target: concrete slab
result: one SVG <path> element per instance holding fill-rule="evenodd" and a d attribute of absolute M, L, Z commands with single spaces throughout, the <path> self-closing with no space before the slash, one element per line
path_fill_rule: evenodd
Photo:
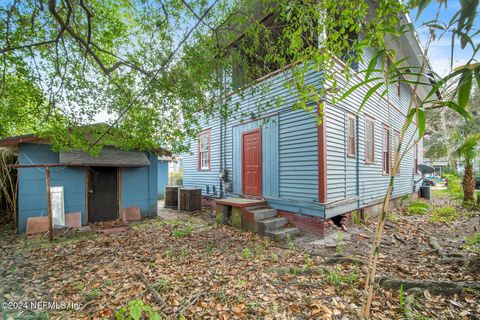
<path fill-rule="evenodd" d="M 162 200 L 158 201 L 158 206 L 157 215 L 161 218 L 167 220 L 174 220 L 183 219 L 188 217 L 188 215 L 177 210 L 169 209 L 164 207 L 164 202 L 165 201 Z"/>

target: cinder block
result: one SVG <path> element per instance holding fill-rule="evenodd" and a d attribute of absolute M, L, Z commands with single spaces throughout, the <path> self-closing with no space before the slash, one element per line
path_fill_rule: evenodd
<path fill-rule="evenodd" d="M 127 208 L 123 208 L 121 209 L 122 217 L 123 222 L 126 223 L 132 221 L 137 221 L 141 219 L 141 214 L 140 207 L 129 207 Z"/>
<path fill-rule="evenodd" d="M 66 213 L 65 216 L 65 223 L 67 227 L 75 228 L 76 229 L 81 228 L 81 212 L 74 212 L 72 213 Z"/>
<path fill-rule="evenodd" d="M 44 233 L 48 232 L 49 228 L 48 227 L 48 219 L 47 215 L 42 217 L 31 217 L 27 218 L 26 233 L 28 235 L 30 235 Z"/>

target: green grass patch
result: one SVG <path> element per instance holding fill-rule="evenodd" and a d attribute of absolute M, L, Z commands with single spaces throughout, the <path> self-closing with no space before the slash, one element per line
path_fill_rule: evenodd
<path fill-rule="evenodd" d="M 325 270 L 325 277 L 324 281 L 329 284 L 336 286 L 339 286 L 343 284 L 346 285 L 353 285 L 358 282 L 358 276 L 355 272 L 349 273 L 345 273 L 338 269 L 334 269 L 336 270 Z"/>
<path fill-rule="evenodd" d="M 442 222 L 447 223 L 452 221 L 456 219 L 458 215 L 457 214 L 455 207 L 451 206 L 445 206 L 443 207 L 439 207 L 432 210 L 432 214 L 430 218 L 431 223 L 432 222 Z"/>
<path fill-rule="evenodd" d="M 475 252 L 480 252 L 480 232 L 477 232 L 476 234 L 466 237 L 465 239 L 467 243 L 467 244 L 465 247 L 467 250 Z"/>
<path fill-rule="evenodd" d="M 250 260 L 253 259 L 254 255 L 254 253 L 252 249 L 248 248 L 244 248 L 242 251 L 242 258 L 246 260 Z"/>
<path fill-rule="evenodd" d="M 193 231 L 193 230 L 192 226 L 188 225 L 182 228 L 178 228 L 173 231 L 173 236 L 177 238 L 187 237 L 191 235 Z"/>
<path fill-rule="evenodd" d="M 430 207 L 431 206 L 426 203 L 421 201 L 415 201 L 408 205 L 409 206 L 405 209 L 407 210 L 408 214 L 413 215 L 419 215 L 424 214 L 428 211 Z"/>

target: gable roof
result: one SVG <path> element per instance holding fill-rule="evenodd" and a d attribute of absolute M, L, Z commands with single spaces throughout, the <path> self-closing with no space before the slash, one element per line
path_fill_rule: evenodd
<path fill-rule="evenodd" d="M 59 152 L 59 162 L 60 164 L 76 166 L 102 166 L 125 167 L 145 167 L 151 164 L 145 153 L 146 152 L 132 151 L 123 151 L 113 147 L 104 147 L 98 156 L 93 156 L 81 151 Z"/>

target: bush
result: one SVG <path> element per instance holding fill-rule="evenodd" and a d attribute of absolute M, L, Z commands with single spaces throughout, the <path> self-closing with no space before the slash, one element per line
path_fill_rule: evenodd
<path fill-rule="evenodd" d="M 454 174 L 446 174 L 445 177 L 448 181 L 448 185 L 447 189 L 450 194 L 451 197 L 455 199 L 462 199 L 463 197 L 463 190 L 461 180 L 461 178 Z"/>
<path fill-rule="evenodd" d="M 412 202 L 407 208 L 407 212 L 412 215 L 423 214 L 427 212 L 430 207 L 427 203 L 420 201 L 414 201 L 416 202 Z"/>
<path fill-rule="evenodd" d="M 160 315 L 152 309 L 152 307 L 146 304 L 140 300 L 133 300 L 128 303 L 128 305 L 121 308 L 115 315 L 115 319 L 120 320 L 138 320 L 142 319 L 157 320 L 161 319 Z"/>
<path fill-rule="evenodd" d="M 432 210 L 432 215 L 430 219 L 431 222 L 450 222 L 456 219 L 457 217 L 457 213 L 455 207 L 451 206 L 443 206 L 445 207 L 434 208 L 436 209 Z"/>

